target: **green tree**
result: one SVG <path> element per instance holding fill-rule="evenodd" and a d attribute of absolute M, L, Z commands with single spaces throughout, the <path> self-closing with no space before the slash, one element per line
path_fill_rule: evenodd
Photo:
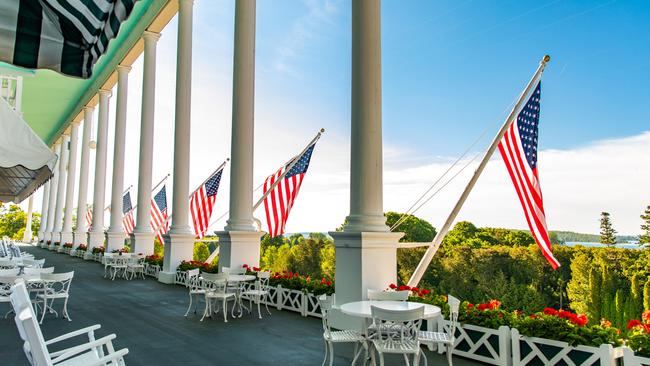
<path fill-rule="evenodd" d="M 643 302 L 644 310 L 650 310 L 650 278 L 646 280 L 643 290 Z"/>
<path fill-rule="evenodd" d="M 211 253 L 206 243 L 202 242 L 196 242 L 194 243 L 193 254 L 193 260 L 204 262 L 207 260 Z"/>
<path fill-rule="evenodd" d="M 289 270 L 300 273 L 301 274 L 319 278 L 322 277 L 320 261 L 320 253 L 323 243 L 319 241 L 311 239 L 304 239 L 297 244 L 291 247 L 291 252 L 292 256 L 289 265 Z"/>
<path fill-rule="evenodd" d="M 335 259 L 335 249 L 334 244 L 330 242 L 323 245 L 319 254 L 320 258 L 320 266 L 322 275 L 330 278 L 334 278 L 335 274 L 335 267 L 336 263 Z"/>
<path fill-rule="evenodd" d="M 589 317 L 595 321 L 599 321 L 602 317 L 602 309 L 601 288 L 602 276 L 598 269 L 593 265 L 589 273 L 589 283 L 590 299 L 590 303 L 588 307 L 588 313 Z"/>
<path fill-rule="evenodd" d="M 399 221 L 400 222 L 392 231 L 405 233 L 399 242 L 432 242 L 436 234 L 436 230 L 430 223 L 425 220 L 412 215 L 405 215 L 395 212 L 385 212 L 387 226 L 392 227 Z M 419 248 L 405 248 L 397 250 L 397 269 L 399 281 L 403 283 L 407 282 L 422 258 L 426 249 L 424 246 Z M 428 272 L 433 267 L 429 266 Z"/>
<path fill-rule="evenodd" d="M 621 328 L 625 327 L 625 307 L 624 303 L 625 299 L 622 289 L 616 290 L 615 301 L 615 311 L 616 327 Z"/>
<path fill-rule="evenodd" d="M 650 244 L 650 204 L 646 209 L 643 215 L 640 216 L 643 221 L 643 224 L 641 225 L 641 229 L 643 232 L 643 234 L 639 236 L 639 243 L 642 244 Z"/>
<path fill-rule="evenodd" d="M 612 226 L 610 215 L 608 212 L 601 212 L 600 225 L 600 243 L 610 245 L 616 244 L 616 232 Z"/>
<path fill-rule="evenodd" d="M 262 254 L 266 248 L 270 246 L 278 247 L 286 243 L 286 239 L 282 235 L 271 238 L 268 234 L 264 234 L 262 238 L 261 237 L 260 247 Z"/>

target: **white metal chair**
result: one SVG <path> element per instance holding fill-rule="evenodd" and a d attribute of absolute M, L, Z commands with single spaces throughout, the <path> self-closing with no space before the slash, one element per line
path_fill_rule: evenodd
<path fill-rule="evenodd" d="M 12 260 L 5 257 L 6 258 L 0 258 L 0 270 L 5 269 L 12 269 L 16 267 L 16 263 Z"/>
<path fill-rule="evenodd" d="M 0 277 L 7 276 L 16 276 L 19 274 L 20 270 L 20 268 L 14 268 L 12 269 L 4 269 L 0 270 Z"/>
<path fill-rule="evenodd" d="M 384 366 L 384 354 L 402 354 L 408 366 L 409 364 L 408 355 L 412 355 L 414 360 L 414 365 L 419 365 L 419 360 L 421 352 L 418 338 L 418 334 L 424 314 L 424 305 L 414 309 L 404 310 L 391 310 L 385 309 L 371 305 L 371 313 L 374 323 L 378 325 L 376 335 L 372 341 L 374 350 L 379 354 L 380 366 Z M 394 324 L 400 325 L 397 328 L 393 327 Z"/>
<path fill-rule="evenodd" d="M 404 301 L 408 300 L 409 295 L 411 291 L 383 291 L 368 289 L 367 294 L 368 300 L 387 301 Z"/>
<path fill-rule="evenodd" d="M 257 306 L 258 314 L 259 319 L 262 319 L 260 308 L 261 303 L 264 301 L 264 305 L 268 314 L 271 315 L 271 312 L 269 311 L 266 299 L 269 294 L 269 281 L 271 273 L 269 272 L 258 272 L 257 277 L 259 278 L 255 281 L 254 288 L 245 291 L 240 295 L 249 299 L 249 312 L 252 312 L 252 304 L 254 301 Z"/>
<path fill-rule="evenodd" d="M 360 344 L 365 352 L 365 357 L 367 360 L 368 352 L 368 344 L 366 338 L 359 332 L 352 330 L 343 330 L 335 331 L 331 329 L 329 316 L 332 308 L 332 298 L 323 295 L 318 298 L 322 316 L 323 336 L 325 344 L 325 355 L 322 366 L 324 366 L 329 358 L 329 366 L 333 366 L 334 356 L 334 343 L 355 343 L 353 364 L 354 366 L 361 352 L 359 346 Z"/>
<path fill-rule="evenodd" d="M 220 300 L 222 304 L 222 309 L 224 318 L 224 322 L 227 322 L 227 302 L 232 299 L 232 300 L 236 301 L 236 293 L 226 292 L 227 286 L 227 279 L 229 275 L 225 273 L 219 273 L 215 274 L 211 273 L 202 273 L 201 276 L 202 276 L 205 293 L 205 309 L 201 321 L 207 316 L 211 316 L 213 311 L 212 306 L 212 302 L 216 302 Z M 235 306 L 233 304 L 233 312 Z M 230 315 L 234 316 L 234 313 Z"/>
<path fill-rule="evenodd" d="M 110 270 L 113 263 L 114 263 L 115 253 L 104 253 L 104 255 L 102 259 L 104 266 L 104 278 L 106 278 L 108 273 L 109 276 L 110 274 Z"/>
<path fill-rule="evenodd" d="M 42 300 L 43 306 L 43 313 L 40 321 L 41 325 L 48 310 L 52 313 L 58 314 L 52 307 L 55 299 L 63 299 L 64 301 L 62 313 L 62 316 L 71 322 L 67 309 L 67 305 L 69 297 L 69 290 L 71 282 L 74 276 L 74 271 L 71 272 L 54 274 L 41 274 L 41 279 L 43 283 L 43 291 L 37 295 L 37 301 L 39 304 Z"/>
<path fill-rule="evenodd" d="M 127 273 L 128 263 L 130 260 L 129 256 L 120 255 L 116 255 L 112 257 L 111 263 L 109 267 L 109 276 L 112 271 L 111 279 L 114 281 L 115 278 L 120 272 L 120 276 L 125 279 L 127 278 Z"/>
<path fill-rule="evenodd" d="M 11 303 L 10 297 L 11 293 L 11 289 L 15 282 L 17 278 L 18 279 L 17 275 L 0 275 L 0 303 Z M 12 312 L 11 308 L 5 315 L 4 318 L 6 319 L 8 315 Z"/>
<path fill-rule="evenodd" d="M 145 255 L 133 255 L 127 258 L 126 277 L 130 275 L 129 279 L 132 279 L 139 275 L 145 280 L 144 273 L 144 263 Z"/>
<path fill-rule="evenodd" d="M 45 262 L 45 259 L 36 260 L 34 259 L 23 259 L 23 263 L 25 266 L 29 266 L 33 268 L 42 268 Z"/>
<path fill-rule="evenodd" d="M 27 267 L 23 269 L 23 274 L 28 275 L 49 274 L 55 273 L 54 272 L 54 267 L 40 268 L 29 268 Z"/>
<path fill-rule="evenodd" d="M 21 338 L 24 342 L 23 350 L 30 364 L 37 366 L 48 366 L 55 365 L 77 366 L 114 365 L 121 366 L 125 365 L 123 357 L 129 352 L 127 348 L 115 351 L 111 341 L 117 336 L 113 334 L 96 340 L 94 332 L 102 326 L 95 325 L 74 331 L 46 341 L 43 336 L 39 325 L 36 320 L 33 310 L 29 304 L 29 298 L 23 283 L 17 283 L 12 289 L 11 301 L 16 313 L 15 321 Z M 69 340 L 82 335 L 87 335 L 87 342 L 54 352 L 50 352 L 48 347 L 59 342 Z"/>
<path fill-rule="evenodd" d="M 436 344 L 444 344 L 446 348 L 446 353 L 448 364 L 449 366 L 453 366 L 452 355 L 455 342 L 455 335 L 457 324 L 460 302 L 460 300 L 448 294 L 448 303 L 450 310 L 449 318 L 450 324 L 448 332 L 419 331 L 418 338 L 421 344 L 432 346 Z M 426 355 L 424 358 L 425 362 L 425 366 L 427 365 Z"/>
<path fill-rule="evenodd" d="M 205 296 L 205 290 L 203 287 L 202 281 L 199 273 L 199 269 L 193 269 L 187 271 L 187 275 L 189 287 L 189 296 L 190 300 L 188 308 L 184 316 L 187 316 L 191 309 L 193 303 L 193 299 L 196 295 L 197 298 L 194 313 L 196 313 L 196 309 L 198 306 L 198 298 Z"/>

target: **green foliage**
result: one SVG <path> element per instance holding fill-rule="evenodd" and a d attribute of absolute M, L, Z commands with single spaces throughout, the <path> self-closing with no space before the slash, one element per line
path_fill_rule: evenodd
<path fill-rule="evenodd" d="M 392 227 L 401 220 L 400 224 L 392 231 L 405 233 L 399 242 L 432 242 L 436 234 L 435 228 L 427 221 L 412 215 L 407 215 L 402 219 L 403 214 L 392 212 L 385 213 L 387 226 Z M 397 270 L 400 282 L 407 282 L 420 261 L 426 249 L 424 246 L 420 248 L 407 248 L 399 249 L 397 253 Z"/>
<path fill-rule="evenodd" d="M 641 228 L 643 234 L 639 236 L 639 243 L 642 244 L 650 244 L 650 204 L 646 209 L 644 213 L 640 216 L 643 221 L 643 225 L 642 223 Z"/>
<path fill-rule="evenodd" d="M 646 357 L 650 357 L 650 333 L 644 330 L 639 328 L 640 329 L 635 329 L 628 333 L 626 341 L 626 345 L 636 352 L 635 354 Z"/>
<path fill-rule="evenodd" d="M 310 238 L 306 239 L 300 240 L 296 244 L 291 247 L 291 255 L 288 268 L 290 271 L 310 275 L 314 277 L 321 277 L 320 251 L 324 244 L 324 241 L 315 240 Z"/>
<path fill-rule="evenodd" d="M 0 203 L 0 237 L 7 236 L 16 240 L 22 240 L 26 224 L 27 214 L 21 209 L 19 205 L 13 204 L 6 205 Z M 40 225 L 40 214 L 35 212 L 32 216 L 32 224 L 31 226 L 33 234 L 39 231 Z"/>
<path fill-rule="evenodd" d="M 207 260 L 211 253 L 208 248 L 207 244 L 203 242 L 196 242 L 195 244 L 194 242 L 193 255 L 193 260 L 197 261 L 204 262 Z"/>
<path fill-rule="evenodd" d="M 329 278 L 335 278 L 335 248 L 333 243 L 327 243 L 322 246 L 319 256 L 320 256 L 320 267 L 322 275 Z"/>
<path fill-rule="evenodd" d="M 573 324 L 566 319 L 555 316 L 546 315 L 538 313 L 528 317 L 521 316 L 516 318 L 513 325 L 524 336 L 552 339 L 569 343 L 570 346 L 582 345 L 598 347 L 602 344 L 610 344 L 614 346 L 620 346 L 622 342 L 619 338 L 617 329 L 613 328 L 606 328 L 600 325 L 580 326 Z"/>
<path fill-rule="evenodd" d="M 643 288 L 643 304 L 644 310 L 650 310 L 650 279 L 648 282 L 647 280 Z"/>
<path fill-rule="evenodd" d="M 616 244 L 616 232 L 612 226 L 610 215 L 608 212 L 601 212 L 600 225 L 600 243 L 610 245 Z"/>

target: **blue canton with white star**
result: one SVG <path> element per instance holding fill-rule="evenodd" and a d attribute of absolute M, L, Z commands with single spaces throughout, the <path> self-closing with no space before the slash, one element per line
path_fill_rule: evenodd
<path fill-rule="evenodd" d="M 311 145 L 299 159 L 297 163 L 293 166 L 285 176 L 285 178 L 289 178 L 295 175 L 303 174 L 307 171 L 313 151 L 315 145 Z"/>
<path fill-rule="evenodd" d="M 205 184 L 205 188 L 207 197 L 210 197 L 218 195 L 217 194 L 221 178 L 223 169 L 220 169 L 219 171 L 209 178 L 207 182 Z"/>
<path fill-rule="evenodd" d="M 154 200 L 160 211 L 161 212 L 162 212 L 167 209 L 166 191 L 166 187 L 164 184 L 163 186 L 159 192 L 154 196 Z"/>
<path fill-rule="evenodd" d="M 130 212 L 132 209 L 132 205 L 130 196 L 130 192 L 127 192 L 123 197 L 123 203 L 122 201 L 123 207 L 123 214 Z"/>
<path fill-rule="evenodd" d="M 524 153 L 531 169 L 535 169 L 537 162 L 538 136 L 538 128 L 540 113 L 541 82 L 539 82 L 526 103 L 526 104 L 520 112 L 517 118 L 518 129 Z"/>

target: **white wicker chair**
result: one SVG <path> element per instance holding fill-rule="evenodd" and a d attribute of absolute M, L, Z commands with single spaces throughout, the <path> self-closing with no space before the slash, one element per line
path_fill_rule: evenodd
<path fill-rule="evenodd" d="M 201 321 L 203 321 L 206 316 L 210 316 L 213 312 L 213 301 L 216 302 L 221 301 L 222 309 L 224 318 L 224 322 L 227 322 L 227 305 L 228 301 L 233 300 L 236 302 L 236 293 L 227 292 L 227 279 L 229 275 L 226 273 L 219 273 L 215 274 L 211 273 L 203 273 L 201 274 L 205 291 L 205 309 Z M 233 304 L 233 312 L 235 306 Z"/>
<path fill-rule="evenodd" d="M 271 315 L 267 305 L 266 300 L 269 294 L 269 281 L 271 273 L 269 272 L 258 272 L 257 276 L 258 278 L 255 282 L 253 289 L 246 290 L 241 295 L 249 299 L 249 312 L 252 312 L 252 304 L 254 301 L 257 306 L 258 314 L 259 319 L 262 319 L 260 308 L 261 303 L 264 302 L 264 305 L 268 314 Z"/>
<path fill-rule="evenodd" d="M 446 353 L 448 364 L 449 366 L 453 366 L 452 356 L 455 340 L 455 335 L 457 324 L 460 302 L 460 300 L 448 294 L 448 303 L 450 310 L 449 320 L 450 324 L 449 331 L 447 332 L 419 331 L 418 338 L 421 344 L 432 346 L 439 343 L 444 344 L 446 348 Z M 425 356 L 425 366 L 427 365 L 427 360 Z"/>
<path fill-rule="evenodd" d="M 112 339 L 116 338 L 115 333 L 97 340 L 96 341 L 94 332 L 102 326 L 95 325 L 74 331 L 49 340 L 45 341 L 29 300 L 29 296 L 23 283 L 17 283 L 12 289 L 11 301 L 16 313 L 15 321 L 21 338 L 24 342 L 23 349 L 30 364 L 37 366 L 63 365 L 70 366 L 89 366 L 110 365 L 125 366 L 123 357 L 128 353 L 128 349 L 115 350 L 112 344 Z M 48 347 L 59 342 L 69 340 L 82 335 L 87 335 L 88 341 L 71 347 L 54 352 L 50 352 Z"/>
<path fill-rule="evenodd" d="M 197 297 L 194 313 L 196 314 L 196 309 L 198 306 L 198 298 L 205 296 L 205 290 L 203 287 L 202 281 L 199 273 L 199 269 L 193 269 L 187 271 L 187 278 L 189 290 L 189 296 L 190 300 L 188 308 L 184 316 L 187 316 L 190 311 L 192 307 L 194 297 Z"/>
<path fill-rule="evenodd" d="M 69 290 L 71 282 L 74 276 L 74 271 L 71 272 L 54 274 L 41 274 L 41 279 L 44 286 L 42 292 L 37 295 L 37 303 L 43 303 L 43 313 L 40 322 L 42 324 L 44 318 L 49 308 L 49 312 L 54 313 L 58 316 L 58 314 L 52 307 L 55 299 L 63 299 L 64 303 L 63 305 L 62 316 L 71 322 L 67 309 L 67 305 L 69 297 Z"/>
<path fill-rule="evenodd" d="M 418 335 L 424 313 L 424 306 L 408 310 L 390 310 L 377 307 L 371 305 L 371 313 L 374 324 L 377 324 L 377 333 L 372 341 L 375 351 L 379 354 L 380 366 L 384 366 L 384 354 L 402 354 L 408 366 L 408 355 L 412 355 L 414 360 L 414 365 L 418 365 L 421 353 Z"/>
<path fill-rule="evenodd" d="M 332 308 L 332 298 L 323 295 L 318 298 L 322 316 L 323 336 L 325 344 L 325 357 L 322 364 L 324 366 L 329 358 L 329 366 L 333 366 L 334 356 L 334 343 L 354 343 L 355 345 L 352 365 L 355 364 L 361 352 L 360 345 L 365 352 L 365 359 L 367 359 L 368 353 L 368 344 L 366 338 L 359 332 L 352 330 L 344 330 L 334 331 L 331 329 L 329 316 Z"/>
<path fill-rule="evenodd" d="M 50 274 L 54 273 L 54 267 L 40 268 L 33 268 L 25 267 L 23 270 L 23 274 L 28 275 Z"/>

